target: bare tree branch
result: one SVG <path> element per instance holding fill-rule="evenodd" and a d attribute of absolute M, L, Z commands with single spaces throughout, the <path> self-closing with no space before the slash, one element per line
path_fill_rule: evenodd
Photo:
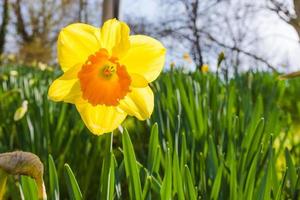
<path fill-rule="evenodd" d="M 268 0 L 269 4 L 267 7 L 269 10 L 275 12 L 278 16 L 278 17 L 292 26 L 295 30 L 300 38 L 300 0 L 293 0 L 293 10 L 288 9 L 286 5 L 283 3 L 276 0 Z"/>
<path fill-rule="evenodd" d="M 274 72 L 278 73 L 278 72 L 275 67 L 270 64 L 267 60 L 261 57 L 257 56 L 257 55 L 242 49 L 237 46 L 231 46 L 222 42 L 219 41 L 210 34 L 206 32 L 201 32 L 205 34 L 206 34 L 209 39 L 214 42 L 218 45 L 227 49 L 238 52 L 253 58 L 263 63 Z"/>

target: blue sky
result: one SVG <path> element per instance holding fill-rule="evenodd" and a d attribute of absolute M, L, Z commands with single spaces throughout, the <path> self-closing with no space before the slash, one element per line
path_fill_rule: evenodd
<path fill-rule="evenodd" d="M 143 16 L 151 18 L 157 17 L 158 15 L 157 11 L 158 9 L 158 1 L 156 0 L 121 0 L 121 17 L 125 15 L 123 14 L 128 14 L 132 13 L 135 16 Z"/>

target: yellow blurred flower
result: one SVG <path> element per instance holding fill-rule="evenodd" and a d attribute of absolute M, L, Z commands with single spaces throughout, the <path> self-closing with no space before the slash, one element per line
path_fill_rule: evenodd
<path fill-rule="evenodd" d="M 150 117 L 152 113 L 154 105 L 154 96 L 152 91 L 148 84 L 156 79 L 161 72 L 165 61 L 165 48 L 160 42 L 150 37 L 143 35 L 137 35 L 129 36 L 130 29 L 126 24 L 115 19 L 112 19 L 105 22 L 102 28 L 98 28 L 85 24 L 78 23 L 67 26 L 60 32 L 58 40 L 58 59 L 64 74 L 53 82 L 49 89 L 48 94 L 49 98 L 54 101 L 62 101 L 75 104 L 87 128 L 93 133 L 98 135 L 112 131 L 118 127 L 128 115 L 135 116 L 140 120 L 144 120 Z"/>
<path fill-rule="evenodd" d="M 295 128 L 294 130 L 295 126 L 292 131 L 288 133 L 284 132 L 282 132 L 276 137 L 274 141 L 273 146 L 276 151 L 277 154 L 278 152 L 278 157 L 276 161 L 276 167 L 279 172 L 278 174 L 279 176 L 283 175 L 280 173 L 285 170 L 286 166 L 286 163 L 284 150 L 285 148 L 290 149 L 294 146 L 294 144 L 293 142 L 297 141 L 299 137 L 297 137 L 297 132 Z M 285 135 L 288 134 L 287 136 Z"/>
<path fill-rule="evenodd" d="M 16 59 L 16 55 L 11 53 L 7 55 L 7 58 L 9 62 L 14 62 Z"/>
<path fill-rule="evenodd" d="M 22 103 L 21 107 L 18 108 L 14 114 L 14 121 L 18 121 L 23 118 L 26 113 L 28 109 L 28 101 L 26 100 L 25 99 Z"/>
<path fill-rule="evenodd" d="M 18 76 L 18 71 L 14 70 L 11 70 L 10 72 L 10 76 L 14 76 L 14 77 Z"/>
<path fill-rule="evenodd" d="M 192 60 L 189 54 L 188 53 L 184 53 L 183 55 L 183 59 L 189 63 L 193 62 L 192 61 Z"/>
<path fill-rule="evenodd" d="M 40 62 L 38 62 L 38 68 L 42 71 L 46 70 L 48 66 L 47 65 L 47 64 Z"/>
<path fill-rule="evenodd" d="M 206 73 L 209 71 L 209 66 L 207 64 L 203 64 L 205 65 L 202 65 L 201 70 L 201 72 Z"/>
<path fill-rule="evenodd" d="M 29 80 L 29 85 L 32 86 L 36 83 L 36 79 L 33 78 Z"/>

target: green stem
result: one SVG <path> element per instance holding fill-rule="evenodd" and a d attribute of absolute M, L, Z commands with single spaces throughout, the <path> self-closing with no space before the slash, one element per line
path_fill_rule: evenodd
<path fill-rule="evenodd" d="M 7 173 L 6 173 L 2 170 L 0 168 L 0 200 L 2 200 L 4 196 L 6 188 L 7 177 Z"/>

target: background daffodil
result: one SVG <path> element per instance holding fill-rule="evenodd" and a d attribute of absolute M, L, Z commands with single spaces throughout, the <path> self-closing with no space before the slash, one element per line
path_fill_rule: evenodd
<path fill-rule="evenodd" d="M 48 93 L 49 98 L 54 101 L 62 101 L 75 104 L 80 114 L 82 119 L 90 131 L 95 134 L 101 134 L 112 131 L 117 128 L 128 115 L 134 116 L 141 120 L 149 118 L 152 113 L 154 105 L 154 98 L 153 93 L 148 84 L 156 79 L 161 72 L 165 61 L 165 48 L 160 42 L 150 37 L 142 35 L 137 35 L 129 36 L 130 29 L 126 24 L 115 19 L 112 19 L 105 22 L 101 29 L 85 24 L 78 23 L 67 26 L 60 33 L 58 39 L 58 59 L 64 74 L 53 82 L 50 87 Z"/>
<path fill-rule="evenodd" d="M 205 65 L 201 65 L 203 66 L 200 68 L 202 73 L 207 73 L 209 70 L 209 66 L 207 64 L 203 64 Z"/>

